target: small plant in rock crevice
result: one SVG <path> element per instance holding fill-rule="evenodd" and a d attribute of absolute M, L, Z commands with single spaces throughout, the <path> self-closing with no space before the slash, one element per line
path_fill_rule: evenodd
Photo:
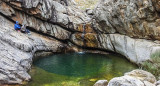
<path fill-rule="evenodd" d="M 156 51 L 155 53 L 151 55 L 151 60 L 146 61 L 142 63 L 142 65 L 143 69 L 152 73 L 152 74 L 156 76 L 157 79 L 160 75 L 160 51 Z"/>

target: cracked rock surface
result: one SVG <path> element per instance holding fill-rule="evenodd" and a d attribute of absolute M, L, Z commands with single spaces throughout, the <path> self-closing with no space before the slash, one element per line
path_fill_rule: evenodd
<path fill-rule="evenodd" d="M 156 51 L 160 51 L 160 41 L 159 37 L 160 33 L 160 23 L 159 10 L 160 6 L 159 4 L 160 0 L 100 0 L 100 1 L 97 6 L 93 11 L 92 27 L 93 31 L 88 32 L 87 28 L 85 28 L 85 34 L 82 34 L 78 33 L 72 34 L 72 40 L 75 44 L 86 47 L 100 49 L 104 50 L 108 50 L 119 53 L 125 56 L 131 61 L 138 64 L 150 59 L 151 54 L 152 54 Z M 84 35 L 84 38 L 81 36 Z"/>
<path fill-rule="evenodd" d="M 14 25 L 13 23 L 4 18 L 5 17 L 0 16 L 0 30 L 1 28 L 0 37 L 0 82 L 1 84 L 12 83 L 12 84 L 15 83 L 21 84 L 23 80 L 24 81 L 27 81 L 31 79 L 30 75 L 27 73 L 30 68 L 31 68 L 32 60 L 34 53 L 38 51 L 47 51 L 56 52 L 60 52 L 63 50 L 60 50 L 66 46 L 62 43 L 56 40 L 44 36 L 38 35 L 40 34 L 33 33 L 30 35 L 15 31 L 13 27 Z"/>

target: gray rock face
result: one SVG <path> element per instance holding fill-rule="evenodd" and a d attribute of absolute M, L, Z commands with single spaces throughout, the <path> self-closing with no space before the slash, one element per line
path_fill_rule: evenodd
<path fill-rule="evenodd" d="M 31 68 L 32 60 L 33 56 L 35 52 L 40 51 L 48 51 L 57 52 L 61 52 L 65 45 L 51 38 L 47 38 L 38 34 L 34 33 L 32 33 L 32 35 L 23 34 L 23 33 L 15 31 L 13 27 L 14 27 L 13 23 L 5 19 L 4 17 L 0 16 L 0 30 L 1 28 L 0 37 L 0 48 L 1 52 L 0 53 L 0 83 L 3 84 L 9 83 L 11 84 L 16 83 L 21 84 L 23 80 L 24 81 L 27 81 L 31 79 L 30 75 L 26 72 Z"/>
<path fill-rule="evenodd" d="M 157 11 L 156 11 L 159 7 L 157 5 L 157 4 L 159 0 L 101 0 L 101 1 L 94 11 L 95 17 L 96 20 L 99 25 L 100 28 L 97 28 L 97 32 L 98 31 L 102 33 L 117 33 L 125 35 L 136 38 L 155 39 L 159 40 L 159 25 L 160 27 L 159 21 L 159 17 Z M 158 7 L 155 10 L 155 5 L 156 6 Z M 156 3 L 156 5 L 154 4 Z"/>
<path fill-rule="evenodd" d="M 1 48 L 0 57 L 0 84 L 13 84 L 17 83 L 21 85 L 22 81 L 26 81 L 30 80 L 30 76 L 27 72 L 31 67 L 33 56 L 36 52 L 40 51 L 61 52 L 66 48 L 66 44 L 64 44 L 56 40 L 64 41 L 69 40 L 70 37 L 72 32 L 77 31 L 77 25 L 82 23 L 89 19 L 85 14 L 77 9 L 74 5 L 74 0 L 13 0 L 0 0 L 0 14 L 4 16 L 0 16 L 0 30 L 1 28 L 0 37 L 0 50 Z M 39 33 L 39 34 L 34 33 L 33 31 L 31 35 L 29 35 L 14 31 L 14 27 L 13 23 L 4 18 L 6 16 L 9 20 L 18 21 L 22 24 L 26 24 L 28 28 L 33 29 Z M 40 35 L 38 35 L 42 33 L 50 37 Z M 49 38 L 52 37 L 54 38 Z"/>
<path fill-rule="evenodd" d="M 100 34 L 96 35 L 98 34 L 87 33 L 86 35 L 85 33 L 84 40 L 86 41 L 82 41 L 81 33 L 80 35 L 75 34 L 73 35 L 72 36 L 72 41 L 76 44 L 81 46 L 82 45 L 88 47 L 92 47 L 102 49 L 108 50 L 119 53 L 127 57 L 127 59 L 128 59 L 132 62 L 136 63 L 137 64 L 142 63 L 142 62 L 150 59 L 150 55 L 151 55 L 157 51 L 160 50 L 160 44 L 156 42 L 151 41 L 143 39 L 134 39 L 124 35 L 116 34 Z M 80 41 L 77 41 L 78 40 Z"/>
<path fill-rule="evenodd" d="M 130 72 L 125 74 L 124 76 L 120 77 L 113 78 L 108 84 L 108 86 L 157 86 L 155 85 L 156 81 L 155 77 L 150 73 L 142 70 L 134 70 Z"/>
<path fill-rule="evenodd" d="M 100 40 L 99 42 L 99 46 L 104 49 L 107 49 L 121 54 L 127 57 L 130 61 L 138 64 L 143 62 L 144 61 L 149 60 L 151 55 L 157 51 L 160 50 L 160 46 L 159 43 L 154 42 L 142 39 L 134 39 L 124 35 L 116 34 L 112 34 L 108 35 L 102 34 L 103 35 L 99 35 L 98 39 Z"/>
<path fill-rule="evenodd" d="M 32 23 L 37 21 L 41 22 L 46 26 L 50 26 L 46 24 L 51 23 L 53 25 L 58 25 L 63 27 L 69 30 L 73 30 L 76 31 L 77 25 L 78 24 L 80 24 L 86 22 L 90 18 L 83 12 L 82 12 L 75 7 L 77 6 L 72 5 L 66 6 L 62 4 L 63 2 L 67 3 L 71 3 L 74 1 L 72 0 L 56 0 L 58 1 L 50 0 L 39 0 L 35 1 L 31 0 L 18 0 L 14 1 L 10 0 L 2 0 L 1 3 L 0 10 L 1 8 L 0 12 L 6 15 L 6 16 L 10 15 L 8 13 L 9 11 L 11 15 L 10 16 L 14 21 L 19 20 L 21 24 L 26 22 L 24 21 Z M 31 18 L 32 15 L 37 18 L 36 19 Z M 39 26 L 39 24 L 34 23 L 34 25 Z M 41 20 L 37 20 L 38 17 Z M 31 19 L 27 20 L 25 20 L 29 18 Z M 34 27 L 32 28 L 36 28 L 38 27 Z M 26 13 L 28 15 L 25 15 Z M 42 27 L 40 28 L 45 28 L 43 27 Z M 27 16 L 30 15 L 31 15 L 31 16 Z M 20 9 L 20 13 L 19 11 Z M 30 24 L 29 26 L 31 26 Z M 24 13 L 25 11 L 25 14 Z M 46 23 L 47 22 L 49 23 Z"/>
<path fill-rule="evenodd" d="M 159 0 L 101 0 L 97 6 L 93 11 L 94 16 L 93 14 L 94 19 L 92 21 L 92 29 L 94 29 L 94 32 L 88 32 L 84 35 L 84 39 L 81 38 L 82 34 L 77 33 L 73 34 L 72 35 L 72 41 L 76 44 L 80 46 L 82 46 L 101 49 L 106 50 L 108 50 L 119 53 L 125 56 L 131 61 L 138 64 L 150 59 L 150 55 L 154 53 L 155 51 L 159 51 L 160 50 L 159 39 L 159 26 L 160 28 L 159 20 L 158 11 L 160 7 L 158 4 Z M 154 40 L 158 40 L 159 41 L 152 41 Z"/>

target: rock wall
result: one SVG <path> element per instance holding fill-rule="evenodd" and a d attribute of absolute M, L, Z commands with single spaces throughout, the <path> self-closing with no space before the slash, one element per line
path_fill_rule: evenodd
<path fill-rule="evenodd" d="M 38 51 L 45 51 L 58 52 L 62 52 L 63 48 L 67 47 L 66 46 L 66 45 L 54 39 L 43 36 L 32 32 L 32 34 L 30 35 L 15 31 L 13 28 L 13 23 L 9 21 L 5 18 L 1 16 L 0 17 L 0 51 L 1 49 L 0 56 L 0 82 L 1 84 L 12 83 L 12 84 L 15 83 L 21 84 L 23 82 L 21 81 L 27 80 L 27 82 L 31 78 L 29 74 L 27 73 L 30 68 L 31 68 L 32 60 L 34 53 Z"/>
<path fill-rule="evenodd" d="M 84 12 L 83 12 L 76 7 L 74 0 L 0 0 L 0 48 L 2 52 L 0 54 L 0 83 L 22 83 L 22 81 L 28 80 L 31 78 L 27 72 L 31 66 L 33 56 L 35 52 L 40 51 L 63 52 L 68 46 L 69 42 L 75 45 L 93 49 L 106 50 L 114 52 L 119 53 L 125 56 L 131 61 L 138 64 L 150 59 L 150 55 L 156 51 L 160 49 L 160 40 L 159 35 L 160 31 L 160 24 L 159 15 L 160 9 L 159 0 L 101 0 L 97 6 L 93 11 L 91 18 Z M 14 27 L 13 22 L 18 21 L 22 24 L 26 24 L 28 29 L 29 28 L 34 31 L 31 35 L 24 34 L 14 31 Z"/>
<path fill-rule="evenodd" d="M 159 13 L 157 12 L 158 8 L 158 6 L 156 9 L 154 2 L 158 3 L 158 0 L 157 1 L 155 0 L 102 0 L 99 5 L 98 5 L 94 11 L 95 17 L 96 20 L 99 25 L 100 28 L 96 28 L 102 33 L 117 33 L 129 36 L 135 38 L 139 38 L 159 40 L 160 29 L 159 18 Z"/>
<path fill-rule="evenodd" d="M 131 61 L 138 64 L 150 59 L 150 55 L 154 53 L 155 51 L 159 51 L 160 50 L 159 39 L 160 30 L 159 11 L 159 0 L 100 0 L 100 1 L 96 8 L 93 10 L 92 23 L 91 25 L 94 32 L 87 32 L 85 29 L 86 33 L 83 40 L 82 38 L 82 34 L 78 33 L 79 34 L 72 34 L 72 40 L 75 44 L 80 45 L 87 47 L 95 48 L 104 50 L 108 50 L 119 53 L 125 56 Z"/>
<path fill-rule="evenodd" d="M 63 0 L 57 0 L 58 1 L 52 0 L 39 0 L 35 1 L 31 0 L 19 0 L 15 1 L 9 0 L 1 0 L 0 11 L 0 12 L 14 20 L 19 20 L 21 24 L 26 23 L 29 25 L 27 26 L 33 26 L 28 24 L 29 22 L 32 23 L 37 21 L 41 21 L 44 25 L 45 22 L 47 24 L 49 23 L 53 25 L 57 25 L 62 27 L 68 30 L 73 31 L 77 31 L 76 28 L 77 28 L 77 24 L 81 24 L 88 21 L 89 17 L 83 12 L 82 12 L 78 9 L 77 9 L 75 5 L 68 6 L 61 4 L 63 1 Z M 73 0 L 64 0 L 67 3 L 69 3 Z M 34 25 L 38 26 L 42 24 L 37 24 L 36 23 L 32 25 Z M 39 27 L 32 27 L 35 28 L 45 28 L 41 26 Z M 29 18 L 31 18 L 32 19 L 27 20 L 25 20 Z M 30 17 L 34 17 L 34 19 L 33 19 Z M 60 1 L 61 3 L 59 3 Z M 31 20 L 33 21 L 30 21 Z"/>
<path fill-rule="evenodd" d="M 123 55 L 132 62 L 136 63 L 137 64 L 138 64 L 150 59 L 150 55 L 159 50 L 160 50 L 160 45 L 158 41 L 156 42 L 155 40 L 155 42 L 147 40 L 141 39 L 134 39 L 124 35 L 116 34 L 93 34 L 89 33 L 91 34 L 86 34 L 85 36 L 85 40 L 88 40 L 84 42 L 86 43 L 84 44 L 82 44 L 82 41 L 76 41 L 78 40 L 76 39 L 80 37 L 76 37 L 78 35 L 73 35 L 72 38 L 75 44 L 76 43 L 78 45 L 83 45 L 87 47 L 93 47 L 98 49 L 109 50 L 114 52 L 119 53 Z"/>
<path fill-rule="evenodd" d="M 97 28 L 94 29 L 99 33 L 97 34 L 101 34 L 103 35 L 99 35 L 98 39 L 100 40 L 101 47 L 104 48 L 111 50 L 115 50 L 114 51 L 126 56 L 129 59 L 133 62 L 138 63 L 140 63 L 149 59 L 151 54 L 160 49 L 159 42 L 153 42 L 156 40 L 160 41 L 159 37 L 160 33 L 160 25 L 159 8 L 160 8 L 159 4 L 160 0 L 101 0 L 97 6 L 94 10 L 94 18 L 96 21 Z M 107 40 L 107 37 L 110 37 L 111 44 L 107 43 L 110 41 L 104 41 Z M 103 47 L 106 46 L 111 45 L 112 43 L 113 49 L 109 46 L 110 47 Z M 107 33 L 111 34 L 110 36 L 104 35 L 102 34 L 109 34 Z"/>
<path fill-rule="evenodd" d="M 39 51 L 47 51 L 55 53 L 62 52 L 68 48 L 67 44 L 64 44 L 65 41 L 69 40 L 71 33 L 78 32 L 77 28 L 78 24 L 80 24 L 84 22 L 90 18 L 85 15 L 85 13 L 78 11 L 78 10 L 74 5 L 74 1 L 72 0 L 35 0 L 37 1 L 29 0 L 0 0 L 0 51 L 1 49 L 0 56 L 0 85 L 3 84 L 22 84 L 23 81 L 27 81 L 31 79 L 30 75 L 28 73 L 31 67 L 34 54 Z M 19 20 L 20 24 L 26 24 L 28 29 L 29 28 L 35 32 L 31 32 L 31 35 L 21 33 L 14 30 L 14 23 L 12 23 Z"/>

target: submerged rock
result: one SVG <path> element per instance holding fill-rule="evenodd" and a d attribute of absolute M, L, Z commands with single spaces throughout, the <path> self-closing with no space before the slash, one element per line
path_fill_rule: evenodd
<path fill-rule="evenodd" d="M 157 86 L 155 85 L 156 83 L 156 78 L 150 73 L 142 70 L 136 69 L 138 70 L 134 70 L 130 72 L 125 74 L 124 76 L 120 77 L 113 78 L 108 84 L 108 86 Z"/>

